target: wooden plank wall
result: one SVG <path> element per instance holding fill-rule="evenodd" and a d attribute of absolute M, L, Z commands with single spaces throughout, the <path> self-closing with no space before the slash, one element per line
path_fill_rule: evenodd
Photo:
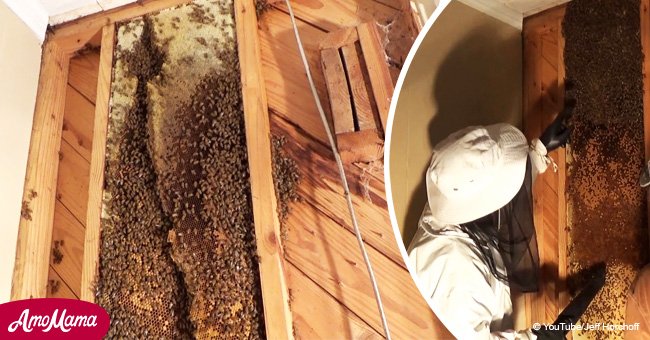
<path fill-rule="evenodd" d="M 567 238 L 566 225 L 567 221 L 565 191 L 566 165 L 566 150 L 561 148 L 549 154 L 559 166 L 556 174 L 551 167 L 535 181 L 533 195 L 534 213 L 541 265 L 540 292 L 536 294 L 528 294 L 517 302 L 517 321 L 520 326 L 528 327 L 535 322 L 553 322 L 569 300 L 563 283 L 567 273 Z M 564 73 L 563 51 L 564 41 L 561 31 L 561 24 L 564 14 L 565 6 L 560 6 L 525 19 L 523 28 L 524 58 L 524 131 L 528 139 L 538 138 L 543 131 L 563 108 L 564 102 Z"/>

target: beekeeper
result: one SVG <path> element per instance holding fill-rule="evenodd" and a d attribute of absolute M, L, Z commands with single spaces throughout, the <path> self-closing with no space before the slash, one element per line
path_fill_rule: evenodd
<path fill-rule="evenodd" d="M 509 124 L 469 127 L 452 134 L 436 146 L 426 176 L 428 202 L 419 221 L 419 227 L 408 249 L 409 260 L 420 286 L 440 320 L 454 336 L 460 339 L 533 339 L 537 337 L 530 329 L 519 331 L 513 330 L 511 284 L 523 291 L 536 291 L 539 263 L 532 212 L 532 183 L 536 175 L 555 165 L 546 153 L 566 143 L 569 130 L 557 118 L 539 140 L 535 139 L 529 144 L 521 131 Z M 565 338 L 559 333 L 549 337 Z"/>

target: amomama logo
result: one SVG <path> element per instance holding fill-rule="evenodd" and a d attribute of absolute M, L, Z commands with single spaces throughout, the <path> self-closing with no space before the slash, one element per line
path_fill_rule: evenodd
<path fill-rule="evenodd" d="M 98 305 L 78 300 L 53 298 L 37 299 L 21 300 L 8 303 L 0 304 L 0 339 L 55 339 L 59 338 L 72 339 L 100 339 L 107 333 L 110 323 L 108 314 Z"/>

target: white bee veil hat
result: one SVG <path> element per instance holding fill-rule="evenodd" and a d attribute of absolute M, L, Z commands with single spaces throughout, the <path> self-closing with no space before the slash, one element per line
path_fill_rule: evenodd
<path fill-rule="evenodd" d="M 432 216 L 441 225 L 467 223 L 494 212 L 508 203 L 517 193 L 521 187 L 524 179 L 529 148 L 526 138 L 520 130 L 510 124 L 496 124 L 487 126 L 474 126 L 463 129 L 452 134 L 435 146 L 430 165 L 426 174 L 426 182 L 429 206 Z"/>

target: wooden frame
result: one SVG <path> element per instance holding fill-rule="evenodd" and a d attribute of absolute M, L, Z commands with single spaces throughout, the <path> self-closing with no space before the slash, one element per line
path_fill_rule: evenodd
<path fill-rule="evenodd" d="M 102 31 L 99 74 L 94 122 L 81 287 L 81 300 L 95 302 L 94 286 L 98 268 L 106 143 L 115 33 L 115 23 L 185 3 L 190 0 L 146 0 L 139 3 L 92 15 L 57 27 L 45 42 L 39 87 L 29 152 L 23 199 L 30 202 L 31 218 L 20 220 L 15 266 L 13 275 L 11 300 L 46 297 L 59 160 L 69 61 L 81 49 L 100 31 Z M 271 149 L 269 117 L 265 90 L 261 72 L 260 51 L 254 0 L 235 0 L 235 12 L 241 70 L 254 217 L 257 239 L 266 330 L 268 338 L 293 339 L 293 329 L 284 264 L 276 199 L 271 168 Z M 30 198 L 32 191 L 37 193 L 36 197 Z"/>

